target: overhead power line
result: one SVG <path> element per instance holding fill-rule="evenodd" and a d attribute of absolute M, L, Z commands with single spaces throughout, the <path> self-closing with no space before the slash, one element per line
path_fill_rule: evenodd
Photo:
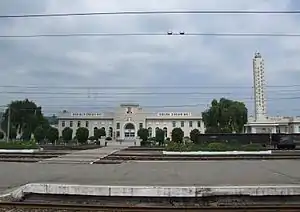
<path fill-rule="evenodd" d="M 163 86 L 157 85 L 133 86 L 120 85 L 120 86 L 88 86 L 79 86 L 75 85 L 65 86 L 50 85 L 52 86 L 38 85 L 0 85 L 0 88 L 6 88 L 37 89 L 89 89 L 101 89 L 105 90 L 124 89 L 159 89 L 157 90 L 166 89 L 187 89 L 216 88 L 222 89 L 227 88 L 236 88 L 241 89 L 245 88 L 247 89 L 251 89 L 254 87 L 251 85 L 238 86 L 224 85 L 206 85 L 200 86 L 202 85 L 197 86 L 189 85 L 188 86 L 184 85 L 183 86 L 177 85 L 167 85 Z M 267 85 L 264 87 L 271 88 L 295 88 L 300 87 L 300 84 L 290 84 L 286 85 L 282 84 L 277 84 L 279 85 L 273 84 L 275 85 Z"/>
<path fill-rule="evenodd" d="M 196 32 L 198 33 L 194 33 L 176 34 L 169 35 L 166 33 L 79 33 L 57 34 L 42 34 L 20 35 L 0 35 L 0 38 L 4 39 L 15 38 L 15 39 L 20 38 L 41 38 L 46 37 L 51 38 L 84 37 L 126 37 L 133 36 L 131 37 L 138 36 L 204 36 L 225 37 L 300 37 L 300 33 L 206 33 Z"/>
<path fill-rule="evenodd" d="M 0 18 L 33 18 L 54 17 L 58 17 L 79 16 L 94 16 L 115 15 L 150 15 L 165 14 L 169 15 L 174 14 L 299 14 L 300 12 L 299 10 L 271 10 L 273 11 L 267 10 L 179 10 L 173 11 L 128 11 L 106 12 L 93 12 L 71 13 L 60 13 L 38 14 L 28 14 L 6 15 L 1 15 Z"/>

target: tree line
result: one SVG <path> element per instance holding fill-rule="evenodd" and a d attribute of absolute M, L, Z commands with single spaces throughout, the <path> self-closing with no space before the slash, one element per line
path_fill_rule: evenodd
<path fill-rule="evenodd" d="M 45 139 L 53 141 L 58 139 L 58 130 L 50 125 L 49 120 L 52 124 L 57 122 L 57 117 L 53 116 L 49 118 L 45 117 L 42 112 L 42 107 L 38 106 L 32 101 L 26 99 L 19 101 L 19 100 L 11 102 L 3 115 L 3 120 L 1 124 L 2 134 L 0 131 L 0 139 L 4 138 L 3 132 L 7 132 L 8 115 L 10 112 L 10 139 L 15 139 L 18 137 L 23 140 L 30 140 L 33 136 L 38 141 Z M 202 118 L 206 129 L 205 133 L 242 133 L 245 125 L 247 122 L 248 111 L 244 103 L 224 98 L 221 98 L 219 101 L 215 99 L 212 101 L 210 107 L 202 113 Z M 88 136 L 87 129 L 83 128 L 79 128 L 76 133 L 76 138 L 83 142 L 86 138 Z M 65 128 L 62 135 L 63 139 L 67 141 L 73 139 L 72 136 L 73 130 L 70 134 L 71 129 Z M 97 140 L 99 135 L 104 136 L 105 130 L 104 132 L 99 129 L 94 132 L 94 139 Z M 162 137 L 164 136 L 164 131 L 161 129 L 157 131 L 158 138 L 157 136 L 158 141 L 162 141 Z M 148 129 L 144 129 L 138 133 L 141 138 L 148 134 Z M 180 134 L 179 130 L 174 131 Z"/>

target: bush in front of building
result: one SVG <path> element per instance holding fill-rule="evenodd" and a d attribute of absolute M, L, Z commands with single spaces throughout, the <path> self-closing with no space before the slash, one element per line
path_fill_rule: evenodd
<path fill-rule="evenodd" d="M 63 129 L 62 134 L 62 138 L 64 141 L 69 143 L 72 139 L 73 130 L 69 127 L 67 127 Z"/>
<path fill-rule="evenodd" d="M 4 139 L 4 134 L 1 130 L 0 133 L 0 140 Z"/>
<path fill-rule="evenodd" d="M 262 151 L 267 150 L 267 147 L 262 144 L 248 144 L 243 146 L 242 147 L 243 151 Z"/>
<path fill-rule="evenodd" d="M 137 134 L 140 138 L 140 140 L 141 138 L 143 142 L 144 140 L 144 142 L 148 140 L 149 134 L 149 133 L 148 129 L 142 128 L 138 130 Z"/>
<path fill-rule="evenodd" d="M 87 139 L 90 141 L 96 141 L 97 140 L 95 136 L 91 136 Z"/>
<path fill-rule="evenodd" d="M 199 137 L 201 133 L 200 132 L 198 129 L 193 129 L 190 133 L 190 137 L 191 141 L 195 142 L 193 143 L 198 143 L 199 141 Z"/>
<path fill-rule="evenodd" d="M 152 142 L 148 140 L 146 141 L 141 141 L 140 145 L 145 147 L 149 147 L 152 146 Z"/>
<path fill-rule="evenodd" d="M 101 138 L 102 136 L 106 136 L 106 132 L 104 128 L 99 128 L 101 129 L 95 129 L 94 131 L 94 135 L 96 139 L 97 140 Z"/>
<path fill-rule="evenodd" d="M 46 135 L 46 139 L 50 141 L 52 144 L 56 142 L 57 140 L 58 142 L 59 136 L 59 132 L 57 128 L 51 127 L 47 130 Z"/>
<path fill-rule="evenodd" d="M 44 141 L 45 137 L 46 137 L 46 133 L 44 129 L 41 127 L 37 127 L 34 131 L 34 136 L 35 140 L 39 143 L 43 141 Z"/>
<path fill-rule="evenodd" d="M 171 135 L 172 139 L 172 141 L 178 143 L 182 143 L 183 141 L 184 133 L 182 129 L 180 128 L 174 128 L 172 131 Z"/>
<path fill-rule="evenodd" d="M 81 127 L 82 128 L 78 128 L 76 132 L 76 137 L 78 141 L 80 144 L 84 144 L 88 142 L 87 141 L 89 136 L 89 130 L 87 128 Z"/>
<path fill-rule="evenodd" d="M 208 151 L 230 151 L 234 150 L 231 146 L 226 144 L 227 143 L 221 143 L 216 142 L 212 143 L 209 143 L 207 146 L 207 150 L 204 146 L 205 149 L 203 150 Z M 236 150 L 238 150 L 237 148 Z"/>
<path fill-rule="evenodd" d="M 238 144 L 231 145 L 233 144 L 227 143 L 218 142 L 208 143 L 197 144 L 191 143 L 184 143 L 170 142 L 165 149 L 167 151 L 176 151 L 180 152 L 193 151 L 209 151 L 213 152 L 228 151 L 262 151 L 267 149 L 267 148 L 260 144 L 236 145 Z"/>
<path fill-rule="evenodd" d="M 165 134 L 164 130 L 160 129 L 157 129 L 156 131 L 156 135 L 155 139 L 157 143 L 158 141 L 159 146 L 163 146 L 164 144 L 165 138 Z"/>

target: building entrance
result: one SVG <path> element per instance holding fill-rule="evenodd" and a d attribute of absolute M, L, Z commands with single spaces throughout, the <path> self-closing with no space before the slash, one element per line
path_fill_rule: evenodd
<path fill-rule="evenodd" d="M 135 139 L 136 135 L 135 137 L 135 128 L 134 124 L 130 123 L 129 123 L 125 125 L 124 131 L 124 135 L 125 139 L 131 139 L 129 140 L 134 139 Z"/>

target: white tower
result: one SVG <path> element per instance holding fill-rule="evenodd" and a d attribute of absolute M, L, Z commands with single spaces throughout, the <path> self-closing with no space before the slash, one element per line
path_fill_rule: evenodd
<path fill-rule="evenodd" d="M 255 121 L 262 121 L 266 119 L 266 107 L 265 90 L 265 86 L 264 67 L 264 60 L 259 52 L 256 52 L 253 61 L 253 71 L 254 87 L 255 115 Z"/>

